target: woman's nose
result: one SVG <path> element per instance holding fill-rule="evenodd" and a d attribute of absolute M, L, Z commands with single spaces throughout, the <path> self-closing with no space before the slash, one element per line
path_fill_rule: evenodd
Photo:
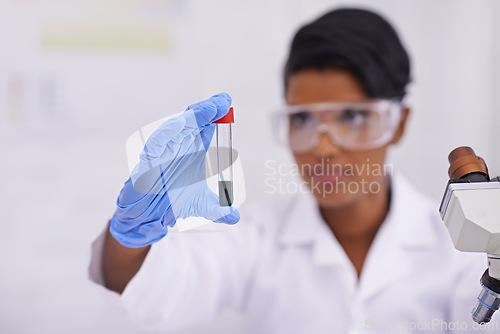
<path fill-rule="evenodd" d="M 318 158 L 330 158 L 340 155 L 341 150 L 333 141 L 330 135 L 326 132 L 318 132 L 318 141 L 317 145 L 313 148 L 312 153 Z"/>

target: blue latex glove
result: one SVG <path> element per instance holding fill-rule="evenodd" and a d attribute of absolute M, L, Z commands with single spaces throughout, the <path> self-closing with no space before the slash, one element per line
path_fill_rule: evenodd
<path fill-rule="evenodd" d="M 167 120 L 149 137 L 141 154 L 140 159 L 121 191 L 117 201 L 117 208 L 111 220 L 110 233 L 123 245 L 129 247 L 142 247 L 153 243 L 164 237 L 167 233 L 168 226 L 172 227 L 178 218 L 203 217 L 213 221 L 231 224 L 238 222 L 240 217 L 238 211 L 232 207 L 220 207 L 218 196 L 211 191 L 206 182 L 205 165 L 205 157 L 216 127 L 212 122 L 224 116 L 230 110 L 231 98 L 228 94 L 222 93 L 204 101 L 192 105 L 180 116 Z"/>

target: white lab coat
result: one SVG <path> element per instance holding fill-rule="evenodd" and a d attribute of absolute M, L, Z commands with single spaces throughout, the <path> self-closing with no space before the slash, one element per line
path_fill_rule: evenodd
<path fill-rule="evenodd" d="M 223 308 L 234 308 L 243 312 L 247 321 L 248 333 L 302 333 L 306 334 L 341 333 L 444 333 L 448 332 L 467 333 L 486 332 L 472 328 L 471 312 L 480 290 L 479 280 L 487 265 L 486 254 L 461 253 L 455 250 L 445 227 L 439 217 L 437 205 L 416 192 L 408 182 L 396 173 L 392 180 L 392 198 L 389 212 L 370 249 L 359 280 L 355 269 L 341 246 L 320 216 L 315 199 L 311 194 L 298 193 L 263 203 L 246 206 L 240 222 L 233 226 L 212 223 L 210 228 L 179 233 L 170 233 L 159 242 L 153 245 L 140 270 L 127 286 L 120 298 L 122 303 L 136 321 L 148 328 L 170 330 L 211 322 Z M 100 266 L 103 234 L 93 244 L 90 277 L 96 283 L 103 284 Z M 500 332 L 498 323 L 492 323 L 489 332 Z"/>

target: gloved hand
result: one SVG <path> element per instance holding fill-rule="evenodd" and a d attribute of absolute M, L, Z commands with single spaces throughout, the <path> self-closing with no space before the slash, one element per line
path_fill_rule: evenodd
<path fill-rule="evenodd" d="M 216 127 L 212 122 L 221 118 L 228 112 L 231 104 L 231 97 L 225 92 L 204 101 L 189 106 L 185 112 L 179 116 L 166 121 L 149 137 L 140 156 L 140 160 L 125 183 L 117 200 L 117 208 L 111 220 L 110 231 L 114 238 L 125 246 L 134 248 L 149 245 L 163 238 L 167 233 L 168 226 L 172 227 L 178 218 L 203 217 L 213 221 L 231 224 L 238 222 L 240 217 L 238 211 L 232 207 L 221 207 L 217 195 L 213 193 L 207 185 L 205 171 L 205 157 Z"/>

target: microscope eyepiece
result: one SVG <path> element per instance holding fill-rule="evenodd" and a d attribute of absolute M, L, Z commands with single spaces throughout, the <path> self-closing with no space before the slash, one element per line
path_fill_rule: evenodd
<path fill-rule="evenodd" d="M 448 172 L 450 179 L 465 179 L 471 182 L 489 182 L 489 176 L 487 167 L 483 159 L 475 154 L 472 148 L 464 146 L 455 149 L 449 154 L 448 158 L 450 165 Z"/>

